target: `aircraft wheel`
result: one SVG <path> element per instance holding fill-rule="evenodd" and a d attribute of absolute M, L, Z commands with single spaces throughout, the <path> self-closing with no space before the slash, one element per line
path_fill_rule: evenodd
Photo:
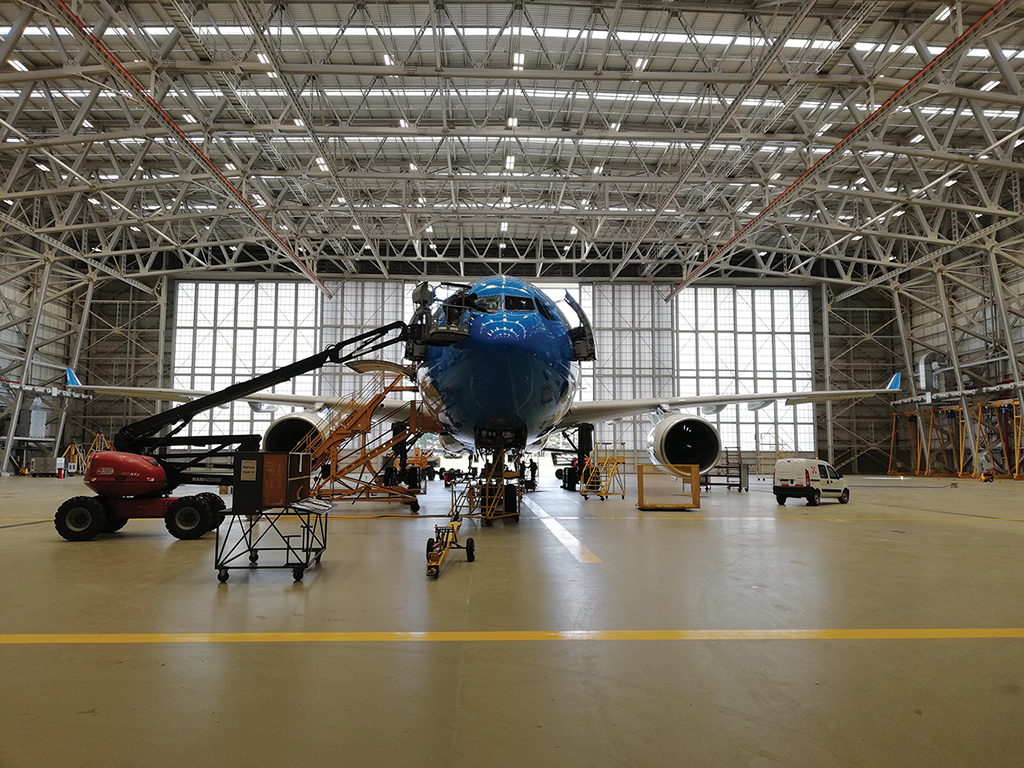
<path fill-rule="evenodd" d="M 848 503 L 850 499 L 850 493 L 849 488 L 845 488 L 841 494 L 838 499 L 839 503 L 844 504 Z"/>
<path fill-rule="evenodd" d="M 58 509 L 54 521 L 57 532 L 68 541 L 87 541 L 104 531 L 108 521 L 108 513 L 105 505 L 98 497 L 78 496 L 65 501 Z"/>
<path fill-rule="evenodd" d="M 189 540 L 199 538 L 211 529 L 213 515 L 206 500 L 199 496 L 186 496 L 175 500 L 169 506 L 165 515 L 165 525 L 169 533 L 180 540 Z"/>
<path fill-rule="evenodd" d="M 819 489 L 814 489 L 810 497 L 808 497 L 808 505 L 813 506 L 819 506 L 821 498 L 821 494 Z"/>
<path fill-rule="evenodd" d="M 781 495 L 777 495 L 776 497 L 778 505 L 781 506 L 785 506 L 786 502 L 786 497 Z"/>
<path fill-rule="evenodd" d="M 475 559 L 475 543 L 473 538 L 467 538 L 465 548 L 468 562 L 473 562 Z"/>

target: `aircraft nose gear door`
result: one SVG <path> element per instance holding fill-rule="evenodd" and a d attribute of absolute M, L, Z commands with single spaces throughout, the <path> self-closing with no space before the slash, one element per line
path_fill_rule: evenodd
<path fill-rule="evenodd" d="M 570 331 L 570 338 L 572 342 L 575 361 L 592 361 L 596 359 L 596 349 L 592 327 L 579 304 L 567 291 L 564 300 L 574 310 L 581 324 Z"/>

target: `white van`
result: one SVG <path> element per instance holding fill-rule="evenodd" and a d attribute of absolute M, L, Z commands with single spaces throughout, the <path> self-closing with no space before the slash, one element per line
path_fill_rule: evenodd
<path fill-rule="evenodd" d="M 781 459 L 777 461 L 773 478 L 773 491 L 779 505 L 785 505 L 787 498 L 805 498 L 810 506 L 817 506 L 823 498 L 837 499 L 842 504 L 849 503 L 850 491 L 844 478 L 829 463 L 816 459 L 795 459 Z"/>

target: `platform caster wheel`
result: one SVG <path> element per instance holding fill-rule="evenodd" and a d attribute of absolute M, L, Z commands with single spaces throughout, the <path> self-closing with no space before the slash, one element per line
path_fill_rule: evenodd
<path fill-rule="evenodd" d="M 427 574 L 428 578 L 438 579 L 439 573 L 439 567 L 427 567 Z"/>
<path fill-rule="evenodd" d="M 304 573 L 304 568 L 294 568 L 292 572 L 294 581 L 302 581 Z"/>
<path fill-rule="evenodd" d="M 255 564 L 258 562 L 259 556 L 257 553 L 251 553 L 249 556 L 249 561 L 251 564 Z"/>
<path fill-rule="evenodd" d="M 588 495 L 583 495 L 584 500 L 588 500 Z"/>
<path fill-rule="evenodd" d="M 319 565 L 321 561 L 322 553 L 321 554 L 317 554 L 315 557 L 315 562 L 318 566 Z"/>
<path fill-rule="evenodd" d="M 468 538 L 466 541 L 465 547 L 467 559 L 468 562 L 474 562 L 475 558 L 475 543 L 473 538 Z"/>
<path fill-rule="evenodd" d="M 218 576 L 218 580 L 220 583 L 224 583 L 228 580 L 229 576 L 227 569 L 219 569 Z"/>
<path fill-rule="evenodd" d="M 410 511 L 414 514 L 418 514 L 420 507 L 419 502 L 414 500 L 410 504 Z"/>

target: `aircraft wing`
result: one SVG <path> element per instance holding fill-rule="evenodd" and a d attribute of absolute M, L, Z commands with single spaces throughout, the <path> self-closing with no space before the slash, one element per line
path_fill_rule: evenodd
<path fill-rule="evenodd" d="M 94 395 L 123 396 L 158 401 L 186 402 L 211 394 L 209 390 L 195 390 L 99 385 L 84 385 L 78 381 L 73 372 L 68 371 L 69 389 L 80 389 Z M 336 406 L 349 401 L 351 398 L 280 394 L 260 392 L 239 399 L 239 401 L 250 403 L 254 410 L 259 410 L 259 405 L 282 405 L 302 407 L 312 410 L 319 410 Z M 395 399 L 385 399 L 380 408 L 380 412 L 387 414 L 389 419 L 400 421 L 409 418 L 409 402 Z"/>
<path fill-rule="evenodd" d="M 879 389 L 757 393 L 629 400 L 585 402 L 575 403 L 558 425 L 560 429 L 583 423 L 593 423 L 640 415 L 653 412 L 681 409 L 699 409 L 706 414 L 713 414 L 730 404 L 747 403 L 750 410 L 757 410 L 773 402 L 784 401 L 786 405 L 792 405 L 848 399 L 857 399 L 877 395 L 893 394 L 899 391 L 901 373 L 896 373 L 884 388 Z"/>

